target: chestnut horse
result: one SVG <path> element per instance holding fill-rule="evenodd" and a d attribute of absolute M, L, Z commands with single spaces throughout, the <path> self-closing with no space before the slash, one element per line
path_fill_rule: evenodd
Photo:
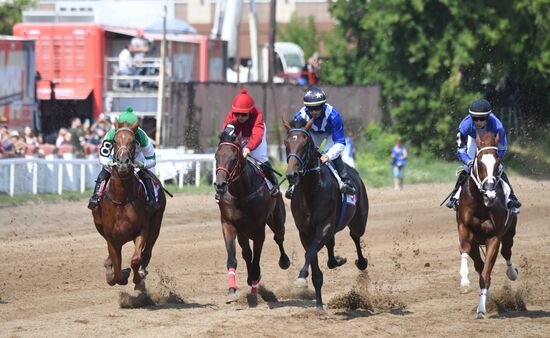
<path fill-rule="evenodd" d="M 456 214 L 461 255 L 460 284 L 463 291 L 467 291 L 469 286 L 467 259 L 468 255 L 473 259 L 475 269 L 479 274 L 480 300 L 477 310 L 477 319 L 484 318 L 486 313 L 486 300 L 491 281 L 491 272 L 497 257 L 499 248 L 502 243 L 500 251 L 507 264 L 507 275 L 510 280 L 516 280 L 518 272 L 511 259 L 513 240 L 516 230 L 517 216 L 509 211 L 505 206 L 505 196 L 499 174 L 500 161 L 498 153 L 499 136 L 488 132 L 481 137 L 476 135 L 477 152 L 469 178 L 463 185 Z M 486 245 L 485 263 L 480 254 L 480 245 Z"/>
<path fill-rule="evenodd" d="M 107 241 L 109 255 L 105 261 L 106 277 L 108 285 L 127 285 L 130 269 L 121 269 L 121 249 L 124 244 L 130 241 L 134 241 L 135 249 L 131 261 L 131 266 L 133 270 L 133 281 L 137 290 L 145 290 L 144 279 L 147 273 L 146 269 L 150 261 L 153 247 L 158 237 L 166 204 L 166 198 L 162 187 L 158 192 L 159 209 L 151 213 L 146 211 L 145 198 L 145 192 L 134 172 L 135 140 L 135 132 L 138 127 L 138 121 L 129 126 L 125 123 L 121 125 L 115 120 L 116 133 L 114 138 L 112 174 L 104 191 L 100 206 L 92 210 L 95 225 L 98 231 Z M 151 175 L 155 182 L 160 186 L 160 181 L 151 173 L 147 173 Z"/>
<path fill-rule="evenodd" d="M 265 225 L 268 224 L 274 234 L 274 239 L 278 246 L 280 252 L 279 267 L 286 270 L 290 265 L 290 260 L 285 252 L 283 244 L 285 232 L 284 222 L 285 224 L 286 213 L 281 194 L 272 197 L 263 177 L 259 173 L 256 167 L 243 157 L 239 139 L 233 134 L 226 131 L 220 135 L 220 141 L 215 155 L 216 163 L 216 172 L 215 189 L 220 196 L 219 205 L 223 235 L 227 252 L 227 267 L 229 280 L 228 287 L 229 301 L 237 300 L 236 291 L 237 287 L 235 282 L 237 265 L 235 239 L 237 239 L 242 249 L 242 256 L 246 263 L 248 275 L 247 282 L 251 289 L 252 294 L 256 297 L 260 279 L 260 259 L 265 236 Z M 250 247 L 249 240 L 253 240 L 253 251 Z"/>
<path fill-rule="evenodd" d="M 365 270 L 368 265 L 367 259 L 363 256 L 360 240 L 366 229 L 369 208 L 367 192 L 363 183 L 357 172 L 352 167 L 347 167 L 350 178 L 357 191 L 356 195 L 346 196 L 343 204 L 339 184 L 326 165 L 320 165 L 319 154 L 309 130 L 315 120 L 311 119 L 303 128 L 293 128 L 287 121 L 283 122 L 288 131 L 285 143 L 287 155 L 287 165 L 286 176 L 290 184 L 295 186 L 291 202 L 291 208 L 294 219 L 299 232 L 301 242 L 305 250 L 305 263 L 300 271 L 296 285 L 306 287 L 310 264 L 312 271 L 312 281 L 315 289 L 316 299 L 316 307 L 323 309 L 321 290 L 323 282 L 323 276 L 318 263 L 318 252 L 324 245 L 328 248 L 328 267 L 332 269 L 345 263 L 347 259 L 334 256 L 335 233 L 348 226 L 357 251 L 357 259 L 354 264 L 361 270 Z"/>

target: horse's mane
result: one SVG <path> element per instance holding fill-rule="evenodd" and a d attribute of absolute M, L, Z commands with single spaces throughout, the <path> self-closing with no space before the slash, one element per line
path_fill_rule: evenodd
<path fill-rule="evenodd" d="M 484 135 L 480 135 L 480 139 L 481 141 L 479 146 L 477 147 L 490 146 L 496 146 L 498 145 L 496 141 L 496 136 L 494 133 L 490 132 L 486 132 L 482 134 Z"/>

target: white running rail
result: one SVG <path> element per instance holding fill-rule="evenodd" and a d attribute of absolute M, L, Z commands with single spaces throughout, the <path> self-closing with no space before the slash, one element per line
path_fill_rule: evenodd
<path fill-rule="evenodd" d="M 101 167 L 97 158 L 77 159 L 73 158 L 71 153 L 65 158 L 36 158 L 32 157 L 22 158 L 0 159 L 0 192 L 12 196 L 20 194 L 56 193 L 61 194 L 65 191 L 77 191 L 84 192 L 86 188 L 93 188 L 96 179 Z M 157 164 L 155 168 L 155 172 L 161 181 L 176 180 L 181 189 L 185 183 L 194 181 L 195 186 L 200 186 L 201 174 L 208 178 L 210 173 L 212 182 L 215 180 L 215 163 L 214 154 L 184 154 L 174 153 L 173 156 L 163 156 L 163 158 L 157 158 Z"/>

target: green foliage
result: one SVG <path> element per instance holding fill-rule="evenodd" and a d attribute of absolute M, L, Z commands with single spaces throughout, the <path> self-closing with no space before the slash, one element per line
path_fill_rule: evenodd
<path fill-rule="evenodd" d="M 22 11 L 31 7 L 35 4 L 36 0 L 13 0 L 0 4 L 0 34 L 5 35 L 12 35 L 12 29 L 14 24 L 22 21 Z"/>
<path fill-rule="evenodd" d="M 293 13 L 289 22 L 283 29 L 277 29 L 277 41 L 293 42 L 299 45 L 304 50 L 304 56 L 306 59 L 311 56 L 314 52 L 319 50 L 319 38 L 315 27 L 314 16 L 311 15 L 306 18 L 298 16 L 297 13 Z"/>
<path fill-rule="evenodd" d="M 550 91 L 550 0 L 459 1 L 441 0 L 338 0 L 329 7 L 333 16 L 339 23 L 328 41 L 331 60 L 323 65 L 323 80 L 333 83 L 381 84 L 383 108 L 393 130 L 410 142 L 419 153 L 430 152 L 446 158 L 453 158 L 456 126 L 467 113 L 468 104 L 491 88 L 497 88 L 507 81 L 520 89 L 521 102 L 513 108 L 520 111 L 522 120 L 549 121 Z"/>

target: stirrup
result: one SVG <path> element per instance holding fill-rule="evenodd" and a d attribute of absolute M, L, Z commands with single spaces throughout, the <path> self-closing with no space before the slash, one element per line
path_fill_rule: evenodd
<path fill-rule="evenodd" d="M 507 204 L 507 208 L 510 209 L 518 209 L 522 206 L 521 202 L 518 201 L 520 200 L 514 199 L 510 199 L 510 200 Z"/>
<path fill-rule="evenodd" d="M 353 195 L 356 194 L 356 189 L 352 185 L 345 183 L 344 184 L 341 189 L 341 192 L 344 193 Z"/>
<path fill-rule="evenodd" d="M 99 204 L 99 196 L 95 195 L 94 195 L 89 199 L 88 209 L 92 210 L 98 206 Z"/>
<path fill-rule="evenodd" d="M 286 191 L 285 196 L 288 199 L 292 199 L 294 191 L 294 186 L 290 186 L 288 190 Z"/>
<path fill-rule="evenodd" d="M 457 204 L 457 200 L 458 199 L 452 198 L 446 203 L 446 207 L 450 209 L 455 209 L 456 211 Z"/>

